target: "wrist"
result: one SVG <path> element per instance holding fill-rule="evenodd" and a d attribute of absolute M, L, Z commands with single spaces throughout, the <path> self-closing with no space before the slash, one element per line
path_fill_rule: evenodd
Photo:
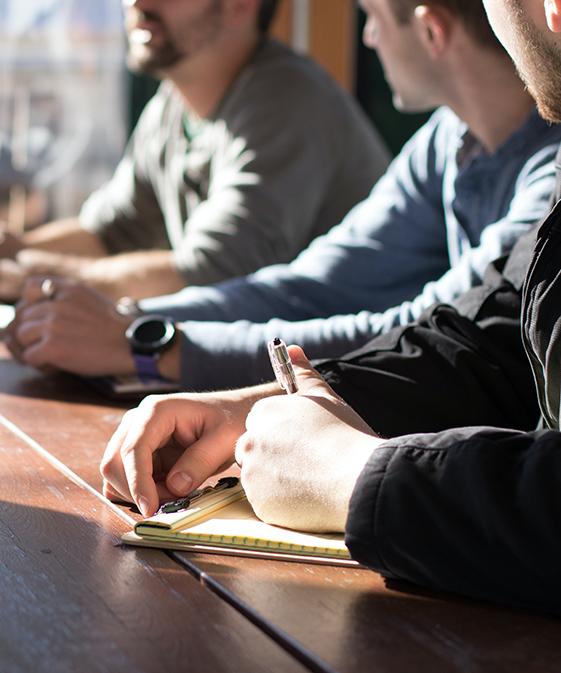
<path fill-rule="evenodd" d="M 172 346 L 160 356 L 157 362 L 158 371 L 161 377 L 171 381 L 180 381 L 181 377 L 181 347 L 179 339 L 176 338 Z"/>
<path fill-rule="evenodd" d="M 351 499 L 357 482 L 373 452 L 385 441 L 361 432 L 357 432 L 357 438 L 352 444 L 352 451 L 344 452 L 339 471 L 339 476 L 338 481 L 333 490 L 338 497 L 338 501 L 334 509 L 337 514 L 337 529 L 341 531 L 345 530 L 349 509 Z"/>
<path fill-rule="evenodd" d="M 179 350 L 176 346 L 176 327 L 172 320 L 162 315 L 142 314 L 132 320 L 125 333 L 138 376 L 142 379 L 156 379 L 165 378 L 171 380 L 179 380 Z M 122 299 L 117 310 L 123 310 L 123 300 Z"/>

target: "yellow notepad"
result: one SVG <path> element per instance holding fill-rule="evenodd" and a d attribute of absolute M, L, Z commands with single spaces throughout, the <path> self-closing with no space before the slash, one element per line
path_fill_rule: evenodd
<path fill-rule="evenodd" d="M 341 564 L 346 565 L 357 565 L 350 557 L 342 535 L 324 535 L 304 533 L 267 524 L 259 520 L 254 513 L 237 479 L 230 479 L 231 487 L 219 489 L 219 485 L 198 497 L 185 509 L 175 512 L 161 512 L 150 518 L 138 522 L 133 532 L 126 533 L 122 538 L 125 543 L 138 545 L 206 552 L 227 553 L 239 555 Z"/>

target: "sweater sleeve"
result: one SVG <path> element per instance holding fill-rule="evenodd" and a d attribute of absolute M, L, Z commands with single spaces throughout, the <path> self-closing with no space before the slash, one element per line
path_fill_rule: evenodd
<path fill-rule="evenodd" d="M 153 157 L 161 150 L 161 137 L 168 129 L 164 119 L 169 102 L 169 93 L 167 85 L 162 85 L 143 111 L 122 158 L 109 182 L 94 192 L 85 202 L 80 213 L 80 223 L 83 228 L 99 236 L 110 253 L 114 254 L 136 250 L 155 248 L 169 248 L 164 218 L 158 198 L 154 189 L 156 164 Z"/>
<path fill-rule="evenodd" d="M 427 587 L 500 603 L 561 614 L 561 576 L 558 569 L 561 552 L 561 493 L 558 484 L 561 467 L 561 433 L 551 431 L 526 433 L 485 427 L 475 427 L 445 431 L 437 434 L 411 435 L 390 440 L 375 450 L 356 484 L 351 501 L 346 531 L 346 542 L 354 558 L 386 576 L 409 581 Z"/>
<path fill-rule="evenodd" d="M 437 159 L 434 139 L 439 127 L 437 114 L 430 124 L 426 124 L 406 146 L 365 200 L 352 209 L 338 226 L 316 240 L 290 264 L 270 266 L 249 276 L 230 280 L 211 287 L 191 287 L 175 295 L 147 300 L 142 303 L 143 310 L 165 313 L 179 321 L 188 320 L 230 322 L 244 319 L 260 324 L 274 318 L 292 321 L 300 321 L 367 310 L 377 312 L 415 296 L 428 281 L 443 274 L 449 263 L 441 203 L 442 187 L 442 169 Z"/>

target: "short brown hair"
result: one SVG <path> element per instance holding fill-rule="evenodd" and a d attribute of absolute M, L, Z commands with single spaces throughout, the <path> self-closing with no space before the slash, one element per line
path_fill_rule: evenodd
<path fill-rule="evenodd" d="M 267 33 L 275 16 L 278 6 L 280 0 L 262 0 L 257 20 L 258 30 L 262 33 Z"/>
<path fill-rule="evenodd" d="M 424 2 L 420 0 L 390 0 L 390 5 L 395 16 L 400 23 L 408 23 L 416 7 L 422 4 L 433 5 L 439 5 L 458 17 L 465 26 L 467 32 L 478 42 L 483 46 L 500 48 L 500 44 L 494 34 L 490 26 L 481 0 L 428 0 Z"/>

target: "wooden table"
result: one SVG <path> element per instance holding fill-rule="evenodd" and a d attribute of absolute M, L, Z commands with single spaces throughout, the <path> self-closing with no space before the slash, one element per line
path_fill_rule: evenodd
<path fill-rule="evenodd" d="M 120 534 L 131 527 L 136 515 L 106 502 L 100 494 L 99 458 L 124 409 L 107 402 L 77 379 L 61 375 L 47 377 L 13 363 L 1 351 L 0 360 L 0 672 L 128 671 L 213 671 L 338 671 L 342 673 L 474 672 L 545 673 L 561 670 L 561 623 L 554 618 L 501 608 L 399 585 L 387 586 L 382 578 L 367 570 L 118 547 Z"/>

